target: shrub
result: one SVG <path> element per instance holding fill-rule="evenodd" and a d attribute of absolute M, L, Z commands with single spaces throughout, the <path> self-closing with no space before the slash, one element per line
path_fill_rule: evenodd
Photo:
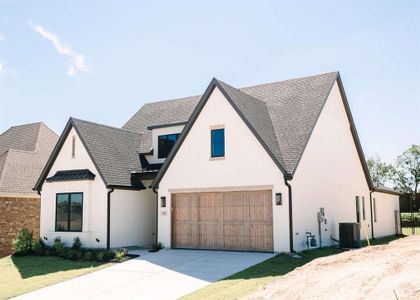
<path fill-rule="evenodd" d="M 105 252 L 103 251 L 98 251 L 96 254 L 96 260 L 99 261 L 103 261 L 105 256 Z"/>
<path fill-rule="evenodd" d="M 73 250 L 77 250 L 81 249 L 82 244 L 79 237 L 75 237 L 73 242 L 72 247 Z"/>
<path fill-rule="evenodd" d="M 89 261 L 90 259 L 91 261 L 93 257 L 93 253 L 92 252 L 88 250 L 88 251 L 85 252 L 83 256 L 83 259 Z"/>
<path fill-rule="evenodd" d="M 55 253 L 59 256 L 61 256 L 65 254 L 65 247 L 63 243 L 61 242 L 61 238 L 59 237 L 55 237 L 53 246 Z"/>
<path fill-rule="evenodd" d="M 122 249 L 115 250 L 114 253 L 114 257 L 116 261 L 122 261 L 127 255 L 128 254 L 128 250 L 125 248 L 120 248 Z"/>
<path fill-rule="evenodd" d="M 150 252 L 157 252 L 162 249 L 163 249 L 163 244 L 161 242 L 157 242 L 159 243 L 153 244 L 151 246 Z"/>
<path fill-rule="evenodd" d="M 30 253 L 32 248 L 33 234 L 33 233 L 26 228 L 23 228 L 19 233 L 13 243 L 15 250 L 16 254 L 25 255 Z"/>
<path fill-rule="evenodd" d="M 34 240 L 32 243 L 32 250 L 35 254 L 40 255 L 44 255 L 45 253 L 45 244 L 43 240 L 41 239 L 37 240 Z"/>

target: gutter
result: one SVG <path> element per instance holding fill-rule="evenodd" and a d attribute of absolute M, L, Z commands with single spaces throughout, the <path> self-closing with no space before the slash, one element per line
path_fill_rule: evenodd
<path fill-rule="evenodd" d="M 111 249 L 110 248 L 110 221 L 111 203 L 111 194 L 114 190 L 114 188 L 111 188 L 107 193 L 107 250 Z"/>
<path fill-rule="evenodd" d="M 370 209 L 371 225 L 371 230 L 372 240 L 374 240 L 375 239 L 374 234 L 374 226 L 373 211 L 372 198 L 372 194 L 374 191 L 375 190 L 371 190 L 369 196 L 370 194 Z"/>
<path fill-rule="evenodd" d="M 284 182 L 285 184 L 288 188 L 289 199 L 288 203 L 289 209 L 289 237 L 290 251 L 291 253 L 295 253 L 293 243 L 293 218 L 292 199 L 292 187 L 289 183 L 288 180 L 292 180 L 293 178 L 294 177 L 290 174 L 285 174 L 284 177 Z"/>
<path fill-rule="evenodd" d="M 156 222 L 155 229 L 155 240 L 156 246 L 158 243 L 158 211 L 159 205 L 158 196 L 158 192 L 157 192 L 155 187 L 153 187 L 153 191 L 156 195 L 156 219 L 155 224 Z"/>

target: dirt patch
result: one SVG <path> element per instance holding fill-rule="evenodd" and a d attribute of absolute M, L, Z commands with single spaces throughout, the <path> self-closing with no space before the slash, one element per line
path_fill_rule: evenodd
<path fill-rule="evenodd" d="M 250 295 L 246 299 L 376 299 L 420 299 L 420 236 L 412 236 L 396 240 L 388 244 L 344 252 L 336 255 L 316 259 L 286 275 L 281 277 L 257 292 Z"/>

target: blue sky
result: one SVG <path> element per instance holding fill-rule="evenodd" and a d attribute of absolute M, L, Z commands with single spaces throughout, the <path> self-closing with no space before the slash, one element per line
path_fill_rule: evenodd
<path fill-rule="evenodd" d="M 139 1 L 22 1 L 0 0 L 0 132 L 19 124 L 43 121 L 59 134 L 70 116 L 121 127 L 145 102 L 201 94 L 214 76 L 234 86 L 239 87 L 339 70 L 341 74 L 364 150 L 367 155 L 379 154 L 384 160 L 391 161 L 412 143 L 420 143 L 420 1 L 215 1 L 211 2 Z"/>

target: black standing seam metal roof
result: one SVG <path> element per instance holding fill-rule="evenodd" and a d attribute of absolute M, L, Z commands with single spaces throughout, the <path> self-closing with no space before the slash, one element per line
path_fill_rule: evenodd
<path fill-rule="evenodd" d="M 78 169 L 74 170 L 70 170 L 58 171 L 52 176 L 46 179 L 47 182 L 63 181 L 80 180 L 94 180 L 95 176 L 90 170 L 86 169 Z"/>

